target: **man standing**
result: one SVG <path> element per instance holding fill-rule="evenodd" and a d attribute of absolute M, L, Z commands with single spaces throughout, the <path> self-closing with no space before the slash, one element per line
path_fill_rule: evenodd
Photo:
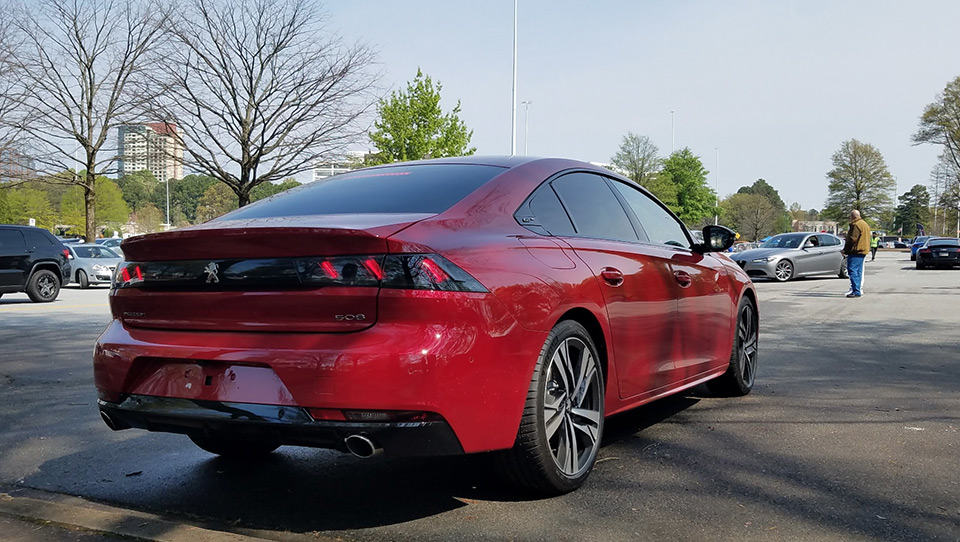
<path fill-rule="evenodd" d="M 868 224 L 862 219 L 859 210 L 852 210 L 850 214 L 850 225 L 846 237 L 846 241 L 842 252 L 847 258 L 847 265 L 848 273 L 851 284 L 851 290 L 846 297 L 851 298 L 858 298 L 862 296 L 862 286 L 863 268 L 865 257 L 870 250 L 870 242 L 871 234 Z"/>
<path fill-rule="evenodd" d="M 870 247 L 871 261 L 875 261 L 875 256 L 879 247 L 880 239 L 877 232 L 872 232 L 872 236 L 870 240 Z"/>

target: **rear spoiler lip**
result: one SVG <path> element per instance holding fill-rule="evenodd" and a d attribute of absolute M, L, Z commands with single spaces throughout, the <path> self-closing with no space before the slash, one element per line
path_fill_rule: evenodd
<path fill-rule="evenodd" d="M 285 217 L 281 218 L 211 222 L 179 230 L 133 237 L 125 241 L 121 246 L 126 261 L 151 261 L 238 258 L 300 257 L 339 254 L 343 255 L 379 253 L 387 251 L 387 238 L 419 221 L 435 216 L 431 214 L 406 214 L 402 215 L 326 215 L 315 217 Z"/>

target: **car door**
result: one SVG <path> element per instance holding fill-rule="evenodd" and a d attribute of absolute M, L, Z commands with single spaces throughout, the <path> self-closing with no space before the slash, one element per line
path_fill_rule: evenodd
<path fill-rule="evenodd" d="M 794 253 L 793 257 L 795 264 L 795 276 L 814 274 L 822 271 L 822 263 L 821 259 L 822 253 L 816 235 L 809 235 L 802 239 Z"/>
<path fill-rule="evenodd" d="M 662 248 L 641 242 L 637 232 L 620 201 L 603 177 L 592 173 L 577 172 L 564 175 L 552 181 L 549 186 L 561 201 L 574 226 L 575 232 L 562 238 L 595 276 L 604 297 L 612 343 L 610 347 L 611 358 L 616 365 L 618 391 L 622 398 L 655 395 L 657 390 L 672 383 L 674 367 L 672 358 L 677 302 L 675 284 L 669 265 L 669 253 Z"/>
<path fill-rule="evenodd" d="M 839 273 L 845 264 L 844 257 L 841 253 L 842 247 L 842 243 L 840 239 L 830 234 L 818 234 L 819 243 L 822 248 L 823 270 L 829 272 Z"/>
<path fill-rule="evenodd" d="M 685 227 L 678 219 L 652 198 L 635 187 L 622 182 L 612 181 L 613 185 L 622 196 L 639 222 L 648 241 L 661 246 L 669 255 L 669 263 L 674 282 L 671 286 L 678 300 L 677 320 L 675 333 L 677 337 L 673 351 L 674 368 L 673 383 L 680 384 L 695 380 L 704 373 L 727 363 L 729 358 L 729 339 L 732 335 L 733 310 L 732 287 L 726 276 L 726 270 L 719 256 L 694 252 Z"/>
<path fill-rule="evenodd" d="M 27 271 L 26 267 L 29 260 L 23 236 L 20 231 L 16 229 L 0 228 L 0 287 L 23 287 Z"/>

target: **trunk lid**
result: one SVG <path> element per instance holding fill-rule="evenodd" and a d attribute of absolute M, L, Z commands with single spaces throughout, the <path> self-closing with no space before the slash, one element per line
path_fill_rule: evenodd
<path fill-rule="evenodd" d="M 351 284 L 346 278 L 364 274 L 365 257 L 387 253 L 387 237 L 430 215 L 330 215 L 213 222 L 181 230 L 132 238 L 122 244 L 126 261 L 137 266 L 131 272 L 142 272 L 143 281 L 139 286 L 116 288 L 111 296 L 111 307 L 114 317 L 133 327 L 212 331 L 302 332 L 351 332 L 368 328 L 376 323 L 378 287 L 359 280 Z M 324 281 L 323 271 L 330 268 L 329 257 L 334 257 L 343 281 Z M 353 264 L 350 275 L 345 267 Z"/>

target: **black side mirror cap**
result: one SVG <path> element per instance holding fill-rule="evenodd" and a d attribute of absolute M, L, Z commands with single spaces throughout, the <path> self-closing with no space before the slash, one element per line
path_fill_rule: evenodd
<path fill-rule="evenodd" d="M 730 248 L 736 240 L 736 233 L 732 230 L 726 227 L 717 225 L 707 225 L 702 230 L 704 242 L 697 245 L 696 249 L 700 252 L 704 253 L 709 252 L 723 252 Z"/>

